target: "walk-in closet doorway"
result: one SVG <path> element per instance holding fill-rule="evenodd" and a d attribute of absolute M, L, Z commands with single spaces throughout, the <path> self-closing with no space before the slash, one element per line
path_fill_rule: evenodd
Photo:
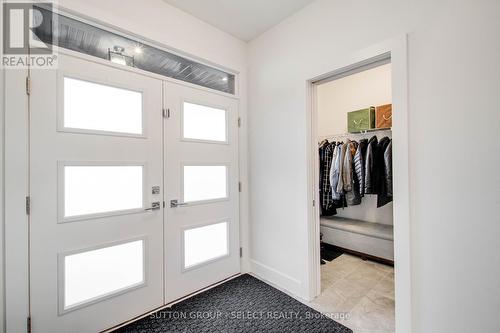
<path fill-rule="evenodd" d="M 407 40 L 403 36 L 358 52 L 349 59 L 339 64 L 326 73 L 318 75 L 307 82 L 309 101 L 307 117 L 309 132 L 307 137 L 309 150 L 308 158 L 309 174 L 309 222 L 308 226 L 309 234 L 309 290 L 312 303 L 321 293 L 321 262 L 320 219 L 321 204 L 320 191 L 320 167 L 318 147 L 319 140 L 317 91 L 320 84 L 339 79 L 379 67 L 390 63 L 391 71 L 392 106 L 393 112 L 392 122 L 393 158 L 393 199 L 394 246 L 395 310 L 396 331 L 409 331 L 411 324 L 410 248 L 409 244 L 410 236 L 409 203 L 410 192 L 409 188 L 408 155 L 408 129 L 407 62 Z M 366 132 L 364 137 L 370 136 Z"/>

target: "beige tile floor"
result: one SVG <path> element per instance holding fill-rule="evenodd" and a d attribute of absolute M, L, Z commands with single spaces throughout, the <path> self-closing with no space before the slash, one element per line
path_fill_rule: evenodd
<path fill-rule="evenodd" d="M 344 254 L 334 260 L 321 266 L 321 275 L 322 293 L 312 301 L 308 305 L 350 328 L 356 333 L 389 333 L 395 331 L 394 307 L 394 271 L 392 267 L 361 259 L 352 255 Z"/>

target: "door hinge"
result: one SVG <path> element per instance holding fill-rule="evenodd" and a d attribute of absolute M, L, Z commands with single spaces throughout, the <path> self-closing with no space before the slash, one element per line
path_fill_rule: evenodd
<path fill-rule="evenodd" d="M 167 109 L 163 109 L 162 112 L 163 117 L 167 119 L 170 118 L 171 115 L 170 110 L 168 107 Z"/>
<path fill-rule="evenodd" d="M 238 188 L 239 192 L 242 192 L 242 182 L 238 182 Z"/>
<path fill-rule="evenodd" d="M 26 94 L 29 95 L 31 94 L 31 79 L 28 75 L 26 78 Z"/>
<path fill-rule="evenodd" d="M 238 126 L 240 129 L 242 122 L 241 117 L 238 117 Z"/>
<path fill-rule="evenodd" d="M 164 200 L 163 202 L 163 208 L 167 207 L 166 206 L 166 204 Z"/>
<path fill-rule="evenodd" d="M 314 199 L 312 202 L 313 207 L 315 207 L 316 203 L 316 202 Z"/>
<path fill-rule="evenodd" d="M 27 332 L 30 333 L 32 332 L 32 321 L 30 316 L 28 316 L 27 319 Z"/>
<path fill-rule="evenodd" d="M 240 248 L 240 252 L 239 250 L 240 254 L 240 258 L 241 258 L 243 254 L 243 250 L 241 246 Z"/>
<path fill-rule="evenodd" d="M 28 196 L 26 196 L 25 200 L 26 214 L 29 215 L 30 215 L 31 206 L 30 197 Z"/>

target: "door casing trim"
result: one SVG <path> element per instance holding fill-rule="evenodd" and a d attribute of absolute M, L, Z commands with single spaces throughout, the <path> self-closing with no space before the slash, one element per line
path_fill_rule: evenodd
<path fill-rule="evenodd" d="M 342 61 L 332 66 L 332 70 L 326 73 L 322 73 L 306 81 L 306 88 L 307 104 L 306 109 L 307 125 L 307 144 L 308 192 L 307 196 L 308 218 L 307 253 L 308 265 L 306 277 L 307 292 L 310 300 L 319 295 L 321 291 L 320 262 L 320 230 L 319 207 L 312 202 L 319 202 L 318 180 L 317 119 L 317 112 L 315 100 L 316 94 L 315 84 L 327 80 L 332 77 L 339 77 L 354 70 L 378 63 L 390 57 L 391 64 L 393 109 L 394 111 L 392 137 L 395 143 L 393 147 L 393 174 L 398 175 L 393 179 L 394 191 L 394 239 L 395 283 L 395 308 L 396 332 L 412 332 L 412 288 L 411 265 L 411 218 L 410 211 L 411 193 L 410 189 L 409 130 L 408 71 L 408 36 L 404 34 L 377 44 L 353 54 Z"/>

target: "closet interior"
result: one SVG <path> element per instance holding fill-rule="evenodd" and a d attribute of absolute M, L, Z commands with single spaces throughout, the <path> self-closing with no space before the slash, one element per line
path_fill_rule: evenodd
<path fill-rule="evenodd" d="M 381 331 L 394 332 L 394 262 L 392 160 L 392 132 L 391 63 L 387 61 L 362 70 L 324 80 L 316 84 L 315 95 L 316 102 L 317 164 L 317 207 L 320 218 L 321 256 L 321 294 L 312 302 L 321 312 L 345 316 L 343 324 L 353 329 L 377 327 Z"/>
<path fill-rule="evenodd" d="M 394 259 L 393 242 L 392 143 L 392 130 L 391 76 L 390 63 L 322 84 L 317 87 L 319 179 L 320 226 L 323 249 L 335 247 L 338 253 L 346 252 L 392 265 Z"/>

